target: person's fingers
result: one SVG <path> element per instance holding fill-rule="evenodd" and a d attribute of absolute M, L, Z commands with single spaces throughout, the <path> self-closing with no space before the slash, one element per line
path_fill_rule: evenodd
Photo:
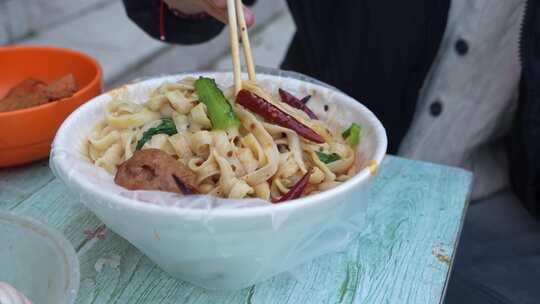
<path fill-rule="evenodd" d="M 201 1 L 195 0 L 164 0 L 167 4 L 169 7 L 177 9 L 187 14 L 194 14 L 199 13 L 204 11 L 203 7 L 201 7 L 200 2 Z"/>
<path fill-rule="evenodd" d="M 227 4 L 227 0 L 213 0 L 215 6 L 221 8 L 226 8 Z"/>
<path fill-rule="evenodd" d="M 228 23 L 227 0 L 207 0 L 203 1 L 206 11 L 215 18 L 225 23 Z M 244 6 L 244 17 L 246 21 L 247 26 L 250 27 L 253 25 L 255 20 L 253 11 L 248 8 Z"/>
<path fill-rule="evenodd" d="M 244 6 L 243 8 L 244 12 L 244 17 L 246 21 L 246 25 L 249 27 L 251 27 L 253 25 L 255 21 L 254 14 L 251 9 L 248 8 Z"/>
<path fill-rule="evenodd" d="M 205 11 L 210 15 L 220 21 L 224 23 L 228 23 L 228 16 L 227 9 L 218 7 L 215 5 L 214 0 L 203 0 L 205 1 L 201 1 L 201 5 L 203 6 Z"/>

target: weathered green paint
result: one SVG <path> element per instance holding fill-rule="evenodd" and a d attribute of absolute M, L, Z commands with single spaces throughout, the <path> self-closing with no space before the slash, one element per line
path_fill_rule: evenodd
<path fill-rule="evenodd" d="M 233 292 L 208 291 L 171 278 L 135 248 L 116 234 L 109 232 L 105 241 L 85 239 L 84 230 L 98 226 L 100 222 L 79 201 L 76 195 L 67 193 L 66 188 L 40 163 L 20 168 L 0 171 L 0 207 L 34 217 L 61 230 L 78 250 L 81 267 L 81 284 L 77 303 L 249 303 L 441 303 L 466 205 L 472 176 L 463 170 L 418 162 L 388 156 L 386 164 L 381 168 L 370 195 L 373 202 L 368 210 L 367 219 L 370 225 L 343 251 L 323 257 L 250 288 Z M 94 269 L 98 259 L 118 254 L 121 258 L 118 269 L 105 265 L 100 273 Z"/>
<path fill-rule="evenodd" d="M 48 161 L 40 161 L 29 165 L 6 169 L 0 169 L 0 207 L 2 208 L 11 209 L 34 193 L 35 192 L 46 185 L 54 179 L 54 177 L 48 166 Z"/>

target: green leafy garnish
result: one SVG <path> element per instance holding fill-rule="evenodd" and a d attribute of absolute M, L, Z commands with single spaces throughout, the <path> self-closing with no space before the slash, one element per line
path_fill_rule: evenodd
<path fill-rule="evenodd" d="M 232 107 L 224 96 L 222 91 L 216 86 L 215 80 L 210 78 L 201 77 L 195 81 L 195 88 L 199 97 L 199 101 L 205 104 L 207 108 L 209 117 L 212 123 L 213 129 L 226 129 L 240 125 L 240 121 L 233 111 Z"/>
<path fill-rule="evenodd" d="M 136 146 L 136 150 L 140 150 L 144 145 L 147 141 L 149 141 L 154 135 L 161 134 L 173 135 L 177 133 L 177 130 L 174 122 L 173 119 L 169 118 L 163 118 L 158 126 L 151 128 L 144 132 L 142 137 L 138 142 Z"/>
<path fill-rule="evenodd" d="M 352 147 L 355 148 L 360 142 L 360 138 L 361 126 L 356 123 L 352 123 L 351 126 L 342 133 L 342 137 L 347 140 L 348 144 Z"/>
<path fill-rule="evenodd" d="M 315 152 L 318 157 L 323 163 L 328 164 L 341 159 L 341 157 L 340 155 L 336 153 L 328 154 L 322 152 L 316 151 Z"/>

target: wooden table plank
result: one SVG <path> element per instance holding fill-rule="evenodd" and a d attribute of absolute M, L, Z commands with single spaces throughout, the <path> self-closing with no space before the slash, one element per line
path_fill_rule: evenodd
<path fill-rule="evenodd" d="M 254 303 L 266 303 L 277 296 L 276 303 L 440 303 L 449 270 L 449 261 L 453 255 L 457 241 L 470 184 L 470 174 L 450 168 L 392 158 L 378 177 L 371 194 L 373 203 L 368 210 L 369 228 L 342 253 L 322 258 L 295 274 L 297 281 L 287 281 L 282 277 L 277 277 L 256 287 L 252 299 Z"/>
<path fill-rule="evenodd" d="M 32 183 L 46 185 L 32 188 L 38 191 L 32 195 L 22 190 L 21 195 L 12 195 L 13 199 L 27 198 L 17 204 L 14 210 L 19 213 L 33 216 L 54 226 L 63 232 L 79 250 L 81 269 L 81 285 L 77 303 L 441 303 L 449 269 L 449 262 L 452 258 L 466 204 L 471 178 L 470 174 L 457 169 L 389 157 L 373 185 L 370 195 L 373 202 L 367 212 L 368 228 L 342 252 L 325 256 L 292 271 L 275 277 L 254 287 L 234 292 L 211 292 L 171 278 L 126 241 L 110 231 L 106 240 L 85 240 L 84 229 L 97 226 L 99 222 L 78 200 L 76 196 L 66 193 L 64 186 L 57 180 L 47 182 L 47 174 L 42 174 L 42 182 L 38 178 Z M 4 181 L 5 186 L 16 180 L 25 183 L 23 176 L 32 176 L 23 170 L 14 172 L 15 180 L 8 174 Z M 102 269 L 95 270 L 99 261 L 119 257 L 120 262 L 118 266 L 105 263 Z M 0 208 L 13 205 L 7 200 Z M 38 166 L 27 170 L 40 172 Z"/>
<path fill-rule="evenodd" d="M 41 161 L 29 165 L 12 168 L 8 168 L 0 169 L 0 208 L 5 209 L 12 209 L 30 196 L 35 192 L 43 187 L 52 181 L 54 177 L 48 166 L 48 161 Z"/>
<path fill-rule="evenodd" d="M 103 241 L 94 240 L 86 244 L 79 252 L 81 267 L 81 289 L 77 303 L 199 303 L 240 303 L 247 295 L 247 291 L 233 292 L 208 292 L 192 285 L 172 278 L 160 269 L 150 260 L 126 241 L 113 233 L 109 233 L 107 239 Z M 96 263 L 102 258 L 108 259 L 115 256 L 120 257 L 120 265 L 116 267 L 106 264 L 101 271 L 96 271 Z"/>
<path fill-rule="evenodd" d="M 18 205 L 12 211 L 17 213 L 35 218 L 54 227 L 63 233 L 67 239 L 71 241 L 73 246 L 78 250 L 86 240 L 85 230 L 92 229 L 101 223 L 87 208 L 82 205 L 77 197 L 69 192 L 62 182 L 58 179 L 54 179 Z"/>

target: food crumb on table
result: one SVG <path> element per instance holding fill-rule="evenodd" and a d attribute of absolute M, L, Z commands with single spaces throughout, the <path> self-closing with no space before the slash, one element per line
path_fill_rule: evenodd
<path fill-rule="evenodd" d="M 121 260 L 121 256 L 117 254 L 110 254 L 112 255 L 107 255 L 103 256 L 97 260 L 94 266 L 96 272 L 100 273 L 103 269 L 104 266 L 107 265 L 114 269 L 118 268 L 120 264 Z"/>

